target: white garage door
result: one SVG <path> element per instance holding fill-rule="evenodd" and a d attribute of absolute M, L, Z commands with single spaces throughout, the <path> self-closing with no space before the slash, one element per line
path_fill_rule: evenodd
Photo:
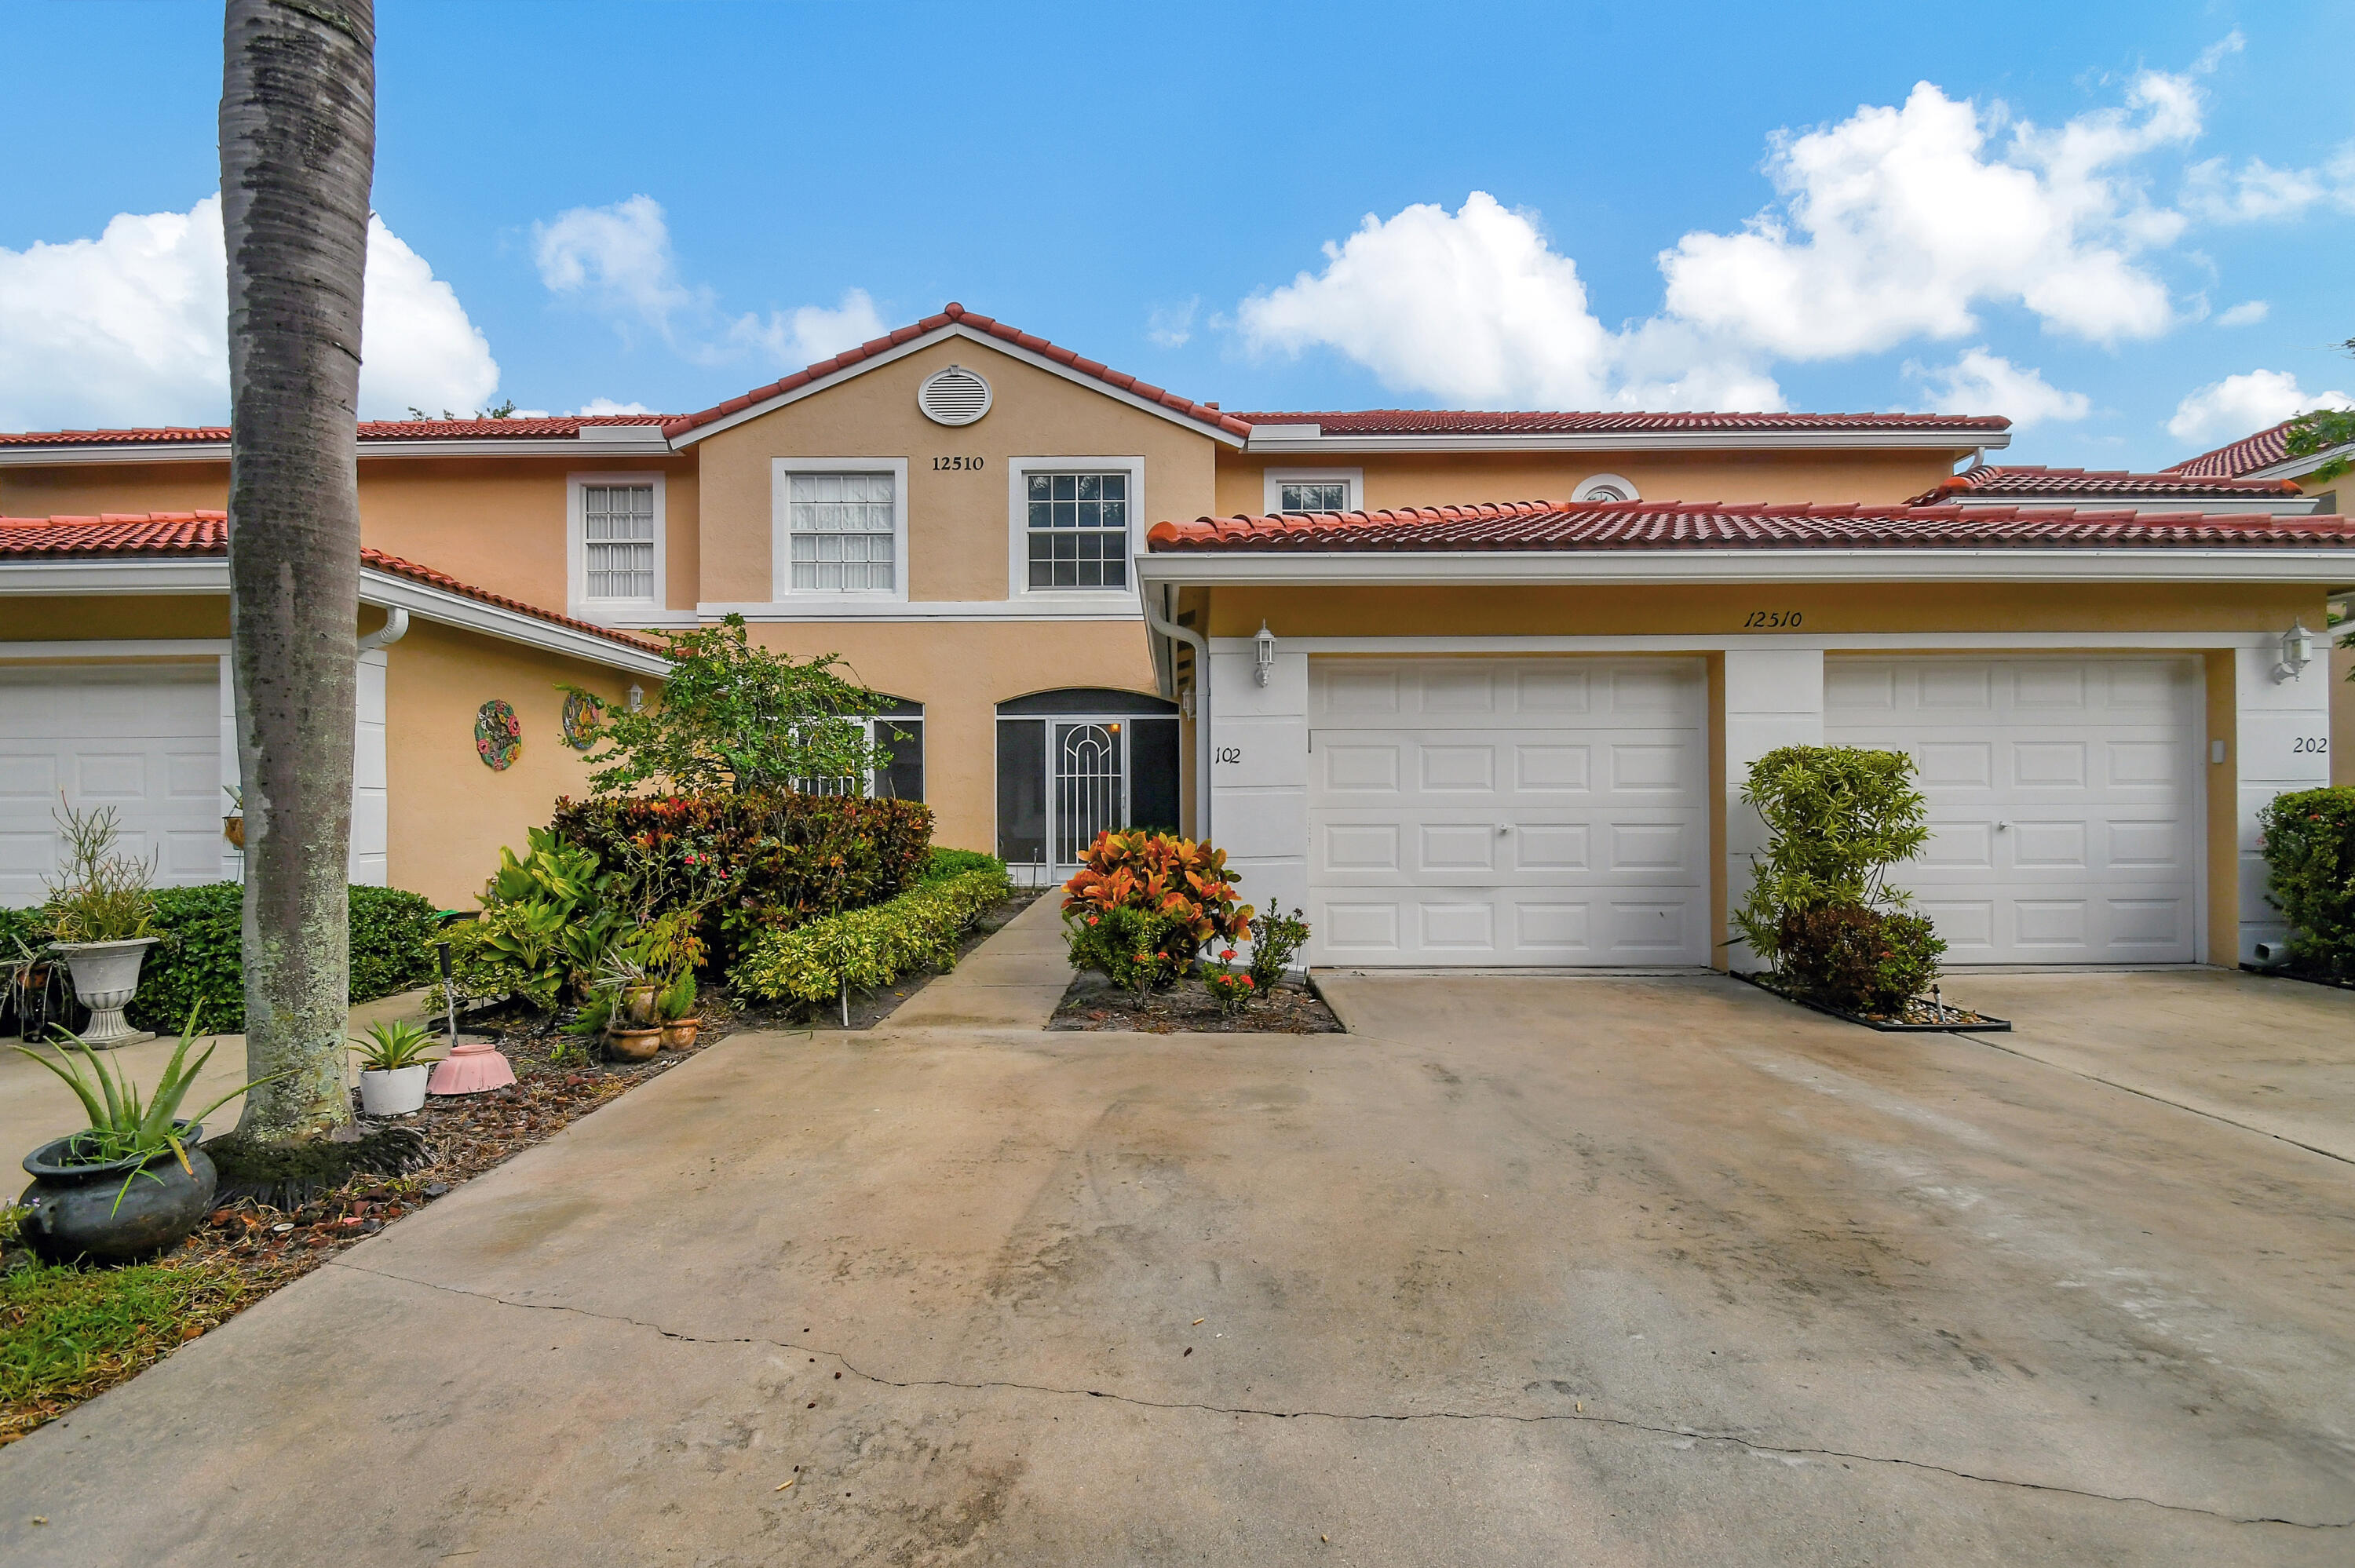
<path fill-rule="evenodd" d="M 1931 806 L 1933 839 L 1900 878 L 1949 943 L 1948 963 L 2190 962 L 2197 915 L 2200 670 L 2184 659 L 1833 659 L 1826 661 L 1827 740 L 1909 752 Z"/>
<path fill-rule="evenodd" d="M 216 661 L 186 664 L 0 667 L 0 901 L 21 906 L 45 896 L 44 878 L 58 869 L 61 840 L 52 815 L 64 797 L 78 808 L 114 807 L 123 826 L 123 847 L 141 859 L 155 856 L 157 883 L 176 886 L 222 878 L 220 733 L 218 669 Z"/>
<path fill-rule="evenodd" d="M 1334 964 L 1512 965 L 1695 964 L 1707 959 L 1707 828 L 1703 673 L 1699 661 L 1560 659 L 1311 660 L 1310 670 L 1309 884 L 1316 961 Z"/>

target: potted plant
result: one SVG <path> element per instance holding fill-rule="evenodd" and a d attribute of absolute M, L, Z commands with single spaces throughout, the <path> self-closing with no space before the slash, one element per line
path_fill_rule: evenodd
<path fill-rule="evenodd" d="M 228 797 L 231 810 L 223 816 L 223 837 L 234 848 L 242 853 L 245 845 L 241 786 L 223 785 L 223 792 Z"/>
<path fill-rule="evenodd" d="M 608 999 L 607 1048 L 610 1054 L 622 1060 L 641 1061 L 652 1058 L 660 1049 L 663 1033 L 655 1016 L 660 985 L 647 978 L 644 964 L 628 951 L 617 948 L 608 953 L 600 969 L 599 989 Z"/>
<path fill-rule="evenodd" d="M 203 1118 L 267 1079 L 242 1084 L 192 1116 L 180 1116 L 182 1101 L 217 1047 L 209 1047 L 190 1065 L 186 1057 L 197 1037 L 195 1010 L 152 1097 L 143 1103 L 133 1085 L 80 1039 L 61 1030 L 56 1033 L 81 1059 L 60 1062 L 46 1052 L 21 1045 L 11 1047 L 56 1074 L 80 1098 L 90 1124 L 82 1130 L 42 1145 L 22 1161 L 34 1181 L 25 1193 L 21 1234 L 37 1255 L 48 1262 L 123 1263 L 155 1255 L 178 1243 L 208 1211 L 216 1190 L 217 1171 L 199 1146 Z"/>
<path fill-rule="evenodd" d="M 657 999 L 657 1014 L 662 1029 L 662 1044 L 665 1049 L 680 1050 L 692 1046 L 699 1031 L 701 1019 L 692 1015 L 698 993 L 695 971 L 689 967 L 682 969 L 660 992 Z"/>
<path fill-rule="evenodd" d="M 434 1059 L 426 1054 L 434 1038 L 424 1026 L 409 1021 L 385 1021 L 370 1026 L 367 1038 L 349 1042 L 359 1056 L 359 1076 L 362 1110 L 367 1116 L 382 1118 L 412 1114 L 422 1107 Z"/>
<path fill-rule="evenodd" d="M 119 851 L 120 822 L 112 806 L 81 813 L 68 804 L 58 819 L 69 844 L 63 874 L 50 881 L 42 920 L 58 950 L 64 956 L 79 999 L 92 1014 L 80 1039 L 89 1047 L 107 1050 L 154 1037 L 151 1032 L 132 1030 L 122 1012 L 136 993 L 144 954 L 160 939 L 154 932 L 153 861 L 141 862 Z"/>

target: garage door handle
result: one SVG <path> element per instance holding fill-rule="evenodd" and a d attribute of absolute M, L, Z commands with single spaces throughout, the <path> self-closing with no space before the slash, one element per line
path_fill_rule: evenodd
<path fill-rule="evenodd" d="M 1998 831 L 2008 831 L 2011 825 L 2008 821 L 1998 821 L 1995 825 Z"/>
<path fill-rule="evenodd" d="M 1497 830 L 1500 833 L 1508 833 L 1513 831 L 1511 824 L 1498 824 Z"/>

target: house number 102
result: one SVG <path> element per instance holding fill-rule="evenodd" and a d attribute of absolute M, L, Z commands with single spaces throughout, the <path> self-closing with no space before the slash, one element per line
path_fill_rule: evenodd
<path fill-rule="evenodd" d="M 1216 747 L 1214 750 L 1214 761 L 1220 764 L 1239 764 L 1241 759 L 1241 748 L 1238 747 Z"/>

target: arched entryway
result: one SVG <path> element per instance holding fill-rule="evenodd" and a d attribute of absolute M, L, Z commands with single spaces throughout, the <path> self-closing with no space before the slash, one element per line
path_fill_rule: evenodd
<path fill-rule="evenodd" d="M 1175 832 L 1179 826 L 1178 706 L 1148 694 L 1101 688 L 1071 688 L 1030 694 L 997 705 L 997 853 L 1026 880 L 1043 883 L 1068 876 L 1098 832 L 1110 829 L 1146 828 Z"/>

